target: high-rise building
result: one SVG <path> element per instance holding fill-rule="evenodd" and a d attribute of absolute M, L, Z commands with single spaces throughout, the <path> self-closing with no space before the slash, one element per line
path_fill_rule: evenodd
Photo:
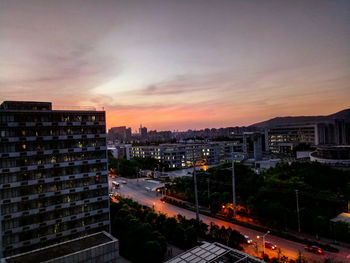
<path fill-rule="evenodd" d="M 140 136 L 143 138 L 147 136 L 147 128 L 146 127 L 142 127 L 142 125 L 140 125 L 139 132 Z"/>
<path fill-rule="evenodd" d="M 0 107 L 0 235 L 0 258 L 22 253 L 44 247 L 101 231 L 109 231 L 109 201 L 108 190 L 107 153 L 105 129 L 105 111 L 87 110 L 52 110 L 51 102 L 34 102 L 4 101 Z"/>
<path fill-rule="evenodd" d="M 243 135 L 243 153 L 245 154 L 246 158 L 250 158 L 250 152 L 254 153 L 253 154 L 253 158 L 257 161 L 262 160 L 263 147 L 262 142 L 263 134 L 260 132 L 244 132 Z"/>

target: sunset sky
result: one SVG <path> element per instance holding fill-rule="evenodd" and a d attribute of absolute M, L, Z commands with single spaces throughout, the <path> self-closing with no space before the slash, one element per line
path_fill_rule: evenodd
<path fill-rule="evenodd" d="M 246 125 L 278 116 L 313 115 L 326 115 L 350 107 L 350 0 L 307 1 L 197 0 L 102 0 L 32 1 L 0 0 L 0 100 L 23 100 L 52 101 L 55 106 L 89 106 L 104 107 L 107 112 L 107 126 L 131 126 L 133 130 L 141 124 L 151 129 L 166 130 L 179 130 Z"/>

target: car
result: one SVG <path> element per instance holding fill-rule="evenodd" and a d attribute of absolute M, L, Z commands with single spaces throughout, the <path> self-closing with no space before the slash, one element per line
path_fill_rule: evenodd
<path fill-rule="evenodd" d="M 309 253 L 310 252 L 318 254 L 323 254 L 323 250 L 319 247 L 315 246 L 307 246 L 309 247 L 305 247 L 305 251 L 306 249 Z"/>
<path fill-rule="evenodd" d="M 252 244 L 252 240 L 248 237 L 250 236 L 244 235 L 244 239 L 245 238 L 247 244 Z"/>
<path fill-rule="evenodd" d="M 120 184 L 117 182 L 113 181 L 112 184 L 114 188 L 119 188 Z"/>
<path fill-rule="evenodd" d="M 123 180 L 121 181 L 120 182 L 120 183 L 125 184 L 127 184 L 127 181 Z"/>
<path fill-rule="evenodd" d="M 275 250 L 277 249 L 277 246 L 270 242 L 266 241 L 265 242 L 265 247 L 270 249 Z"/>

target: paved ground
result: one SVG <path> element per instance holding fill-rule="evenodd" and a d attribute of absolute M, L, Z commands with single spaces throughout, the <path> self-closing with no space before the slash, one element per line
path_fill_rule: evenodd
<path fill-rule="evenodd" d="M 142 204 L 155 209 L 156 211 L 164 213 L 171 217 L 180 214 L 188 218 L 195 218 L 195 213 L 191 211 L 165 203 L 160 201 L 161 194 L 153 191 L 149 191 L 150 183 L 142 179 L 131 179 L 120 178 L 111 180 L 120 182 L 124 180 L 125 184 L 121 183 L 117 192 L 122 195 L 130 198 Z M 339 261 L 346 262 L 350 262 L 350 250 L 345 248 L 339 247 L 340 252 L 338 253 L 325 252 L 324 255 L 316 255 L 304 250 L 305 245 L 303 244 L 291 241 L 270 234 L 267 235 L 265 240 L 273 243 L 281 249 L 282 254 L 291 259 L 297 257 L 300 250 L 305 258 L 309 258 L 318 261 L 324 261 L 324 259 L 329 258 Z M 255 245 L 245 247 L 245 252 L 255 256 L 258 252 L 260 255 L 263 249 L 262 244 L 262 240 L 257 238 L 258 234 L 260 237 L 263 233 L 255 230 L 240 226 L 221 220 L 203 215 L 200 215 L 200 220 L 207 224 L 214 223 L 220 226 L 230 227 L 240 232 L 245 235 L 248 235 L 257 245 L 257 249 Z M 277 257 L 277 251 L 266 249 L 266 253 L 271 257 Z"/>

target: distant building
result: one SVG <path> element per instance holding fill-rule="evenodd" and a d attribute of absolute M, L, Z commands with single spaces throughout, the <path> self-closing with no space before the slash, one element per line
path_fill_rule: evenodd
<path fill-rule="evenodd" d="M 131 128 L 126 128 L 126 126 L 122 126 L 118 127 L 113 127 L 109 129 L 108 134 L 110 140 L 120 140 L 124 141 L 132 139 L 131 138 Z"/>
<path fill-rule="evenodd" d="M 109 208 L 106 137 L 105 130 L 105 111 L 87 110 L 53 110 L 50 102 L 38 102 L 4 101 L 0 107 L 0 226 L 0 258 L 23 253 L 90 234 L 102 231 L 109 231 Z"/>
<path fill-rule="evenodd" d="M 267 140 L 268 146 L 270 151 L 276 153 L 288 153 L 292 152 L 293 148 L 299 144 L 302 143 L 313 145 L 318 145 L 319 141 L 318 139 L 317 124 L 306 124 L 304 125 L 286 125 L 273 127 L 267 129 Z"/>
<path fill-rule="evenodd" d="M 244 132 L 243 135 L 243 152 L 248 159 L 251 151 L 253 154 L 253 158 L 257 161 L 262 160 L 263 146 L 262 142 L 263 140 L 263 134 L 259 132 Z"/>
<path fill-rule="evenodd" d="M 348 129 L 350 128 L 346 122 L 342 119 L 336 119 L 331 121 L 316 123 L 295 124 L 285 125 L 280 125 L 267 128 L 265 132 L 267 147 L 271 152 L 278 153 L 290 153 L 298 144 L 303 143 L 313 146 L 324 145 L 344 145 L 348 143 L 349 139 L 348 135 L 349 133 Z"/>
<path fill-rule="evenodd" d="M 142 125 L 140 125 L 139 132 L 140 136 L 143 138 L 145 138 L 147 135 L 147 128 L 146 127 L 142 127 Z"/>
<path fill-rule="evenodd" d="M 331 122 L 323 123 L 319 123 L 318 126 L 318 144 L 323 145 L 343 145 L 350 144 L 349 139 L 350 139 L 349 135 L 346 135 L 350 132 L 346 130 L 349 129 L 349 128 L 345 120 L 341 119 L 336 119 Z"/>
<path fill-rule="evenodd" d="M 316 161 L 320 163 L 324 163 L 337 166 L 350 166 L 350 145 L 343 145 L 339 146 L 323 146 L 317 147 L 316 151 L 315 151 L 310 154 L 310 160 L 312 161 Z"/>
<path fill-rule="evenodd" d="M 129 160 L 130 160 L 130 150 L 132 146 L 131 144 L 115 143 L 109 143 L 108 146 L 108 152 L 109 150 L 112 154 L 115 159 L 122 158 Z"/>
<path fill-rule="evenodd" d="M 131 148 L 131 157 L 138 157 L 143 158 L 150 157 L 158 160 L 162 163 L 170 168 L 175 168 L 179 169 L 192 167 L 194 162 L 199 162 L 211 165 L 231 160 L 232 156 L 232 146 L 235 152 L 236 142 L 209 142 L 207 143 L 189 143 L 167 144 L 161 144 L 157 146 L 135 146 Z"/>

